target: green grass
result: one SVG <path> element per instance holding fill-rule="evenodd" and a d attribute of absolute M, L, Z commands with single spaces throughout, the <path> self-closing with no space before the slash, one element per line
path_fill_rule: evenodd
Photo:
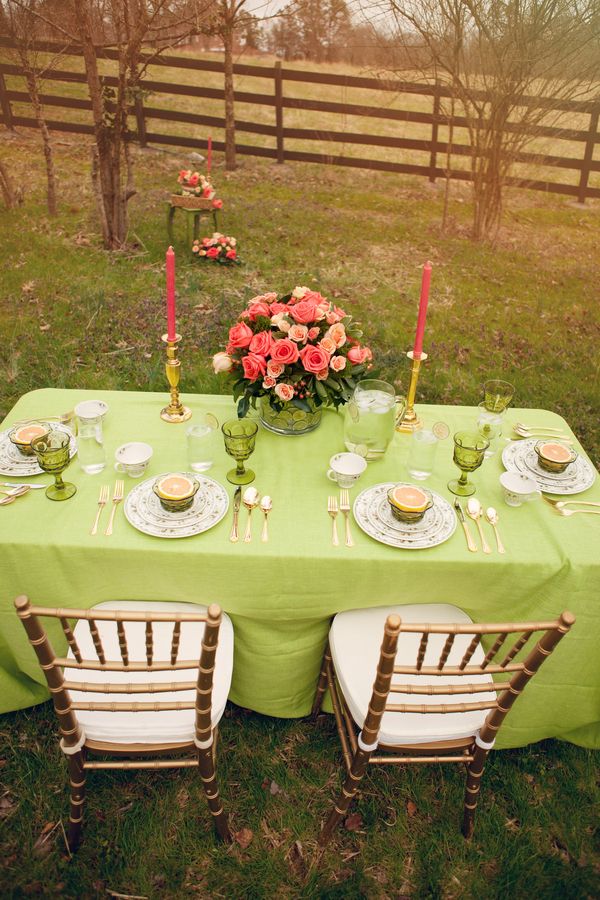
<path fill-rule="evenodd" d="M 223 721 L 220 760 L 223 794 L 236 831 L 249 829 L 254 837 L 247 848 L 216 846 L 198 780 L 190 773 L 93 774 L 85 822 L 85 840 L 75 860 L 67 861 L 59 826 L 43 847 L 35 844 L 47 824 L 67 820 L 66 772 L 48 705 L 2 717 L 0 727 L 0 896 L 101 897 L 108 891 L 152 897 L 349 898 L 594 897 L 600 892 L 600 855 L 595 832 L 598 806 L 597 755 L 557 741 L 494 754 L 487 768 L 475 839 L 467 845 L 459 833 L 462 773 L 451 769 L 374 771 L 356 807 L 362 823 L 358 832 L 341 829 L 318 869 L 311 867 L 318 827 L 338 786 L 340 757 L 331 716 L 317 722 L 274 720 L 233 708 Z M 247 160 L 229 177 L 218 167 L 214 177 L 225 202 L 224 229 L 238 237 L 245 265 L 233 270 L 202 267 L 188 259 L 181 239 L 178 244 L 179 323 L 184 337 L 184 389 L 216 392 L 222 388 L 210 369 L 210 355 L 221 346 L 231 319 L 253 293 L 308 284 L 343 303 L 361 320 L 383 374 L 407 388 L 406 351 L 413 341 L 421 266 L 428 256 L 435 265 L 426 346 L 431 355 L 419 384 L 421 401 L 476 404 L 485 375 L 502 374 L 517 385 L 517 405 L 552 409 L 565 415 L 595 460 L 600 458 L 597 428 L 599 311 L 598 306 L 597 205 L 583 210 L 531 194 L 514 193 L 497 248 L 474 245 L 466 239 L 470 215 L 468 190 L 456 187 L 449 233 L 440 235 L 441 196 L 421 182 L 380 174 L 358 183 L 356 174 L 314 166 L 278 166 Z M 43 207 L 43 171 L 37 143 L 31 133 L 16 140 L 1 137 L 0 154 L 27 189 L 25 206 L 0 218 L 0 360 L 5 377 L 0 412 L 4 416 L 23 392 L 42 386 L 164 390 L 162 349 L 165 230 L 163 203 L 186 154 L 139 153 L 138 194 L 131 203 L 131 253 L 110 255 L 101 249 L 87 172 L 88 153 L 79 141 L 63 139 L 57 147 L 61 208 L 58 220 L 48 220 Z"/>

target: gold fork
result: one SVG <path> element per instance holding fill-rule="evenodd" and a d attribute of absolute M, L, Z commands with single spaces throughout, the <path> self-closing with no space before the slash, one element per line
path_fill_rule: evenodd
<path fill-rule="evenodd" d="M 105 485 L 100 488 L 100 492 L 98 501 L 98 508 L 94 523 L 90 533 L 92 535 L 97 535 L 99 520 L 102 510 L 108 501 L 109 497 L 109 485 Z"/>
<path fill-rule="evenodd" d="M 113 495 L 113 504 L 108 525 L 104 533 L 105 536 L 112 535 L 114 518 L 117 506 L 123 500 L 124 494 L 124 480 L 116 480 Z"/>
<path fill-rule="evenodd" d="M 578 514 L 585 514 L 600 515 L 600 509 L 578 509 L 574 510 L 562 508 L 557 508 L 558 515 L 569 517 Z"/>
<path fill-rule="evenodd" d="M 340 489 L 340 501 L 339 508 L 345 518 L 345 547 L 351 547 L 355 545 L 351 536 L 350 527 L 350 520 L 349 516 L 350 512 L 350 508 L 349 489 Z"/>
<path fill-rule="evenodd" d="M 332 546 L 339 546 L 336 518 L 338 514 L 338 504 L 336 496 L 328 496 L 328 513 L 332 520 Z"/>
<path fill-rule="evenodd" d="M 552 499 L 543 494 L 542 495 L 543 499 L 549 504 L 559 510 L 563 509 L 566 505 L 582 505 L 587 506 L 600 507 L 600 502 L 581 500 L 575 500 L 561 501 Z"/>

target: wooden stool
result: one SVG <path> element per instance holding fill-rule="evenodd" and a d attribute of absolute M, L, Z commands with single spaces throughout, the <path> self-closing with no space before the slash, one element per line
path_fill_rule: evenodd
<path fill-rule="evenodd" d="M 173 226 L 175 214 L 178 210 L 185 213 L 186 221 L 186 240 L 188 248 L 191 252 L 190 229 L 190 219 L 193 219 L 193 240 L 199 239 L 200 221 L 203 218 L 208 218 L 212 216 L 214 227 L 214 231 L 219 231 L 218 222 L 218 210 L 215 208 L 204 209 L 190 208 L 174 205 L 169 201 L 167 201 L 167 230 L 170 243 L 174 245 L 174 233 Z"/>

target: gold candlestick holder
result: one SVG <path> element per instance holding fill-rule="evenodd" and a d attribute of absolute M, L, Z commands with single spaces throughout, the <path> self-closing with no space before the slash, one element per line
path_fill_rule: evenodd
<path fill-rule="evenodd" d="M 406 409 L 403 417 L 396 430 L 401 433 L 412 433 L 422 428 L 424 424 L 419 418 L 414 409 L 414 405 L 419 374 L 421 363 L 427 359 L 427 354 L 422 352 L 416 359 L 413 351 L 408 351 L 407 356 L 412 362 L 410 383 L 407 398 Z"/>
<path fill-rule="evenodd" d="M 170 386 L 171 399 L 169 405 L 162 409 L 160 416 L 164 421 L 172 423 L 179 423 L 184 422 L 190 419 L 192 415 L 191 410 L 182 404 L 179 395 L 179 387 L 181 362 L 178 358 L 178 345 L 181 340 L 181 335 L 176 334 L 174 340 L 170 340 L 166 334 L 161 337 L 166 346 L 166 351 L 167 359 L 165 369 L 168 382 Z"/>

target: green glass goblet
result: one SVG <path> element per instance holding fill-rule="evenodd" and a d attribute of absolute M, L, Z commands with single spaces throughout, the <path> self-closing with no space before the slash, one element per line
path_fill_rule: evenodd
<path fill-rule="evenodd" d="M 502 413 L 508 408 L 514 396 L 515 390 L 514 386 L 508 382 L 501 380 L 488 380 L 483 384 L 484 398 L 484 406 L 489 412 Z"/>
<path fill-rule="evenodd" d="M 467 473 L 472 472 L 481 466 L 485 456 L 485 452 L 489 446 L 489 442 L 479 432 L 461 431 L 454 434 L 454 450 L 453 461 L 461 471 L 460 478 L 451 480 L 447 486 L 450 491 L 459 496 L 469 496 L 475 493 L 475 485 L 468 480 Z"/>
<path fill-rule="evenodd" d="M 74 484 L 63 481 L 61 475 L 70 462 L 70 435 L 64 431 L 52 430 L 46 434 L 34 439 L 31 444 L 39 465 L 42 470 L 54 475 L 55 483 L 47 488 L 46 495 L 49 499 L 59 501 L 68 499 L 76 493 L 77 489 Z"/>
<path fill-rule="evenodd" d="M 255 478 L 255 473 L 251 470 L 244 468 L 244 461 L 248 459 L 254 450 L 258 425 L 255 421 L 240 419 L 226 421 L 222 426 L 226 452 L 236 460 L 237 466 L 226 474 L 228 482 L 238 485 L 250 484 Z"/>

